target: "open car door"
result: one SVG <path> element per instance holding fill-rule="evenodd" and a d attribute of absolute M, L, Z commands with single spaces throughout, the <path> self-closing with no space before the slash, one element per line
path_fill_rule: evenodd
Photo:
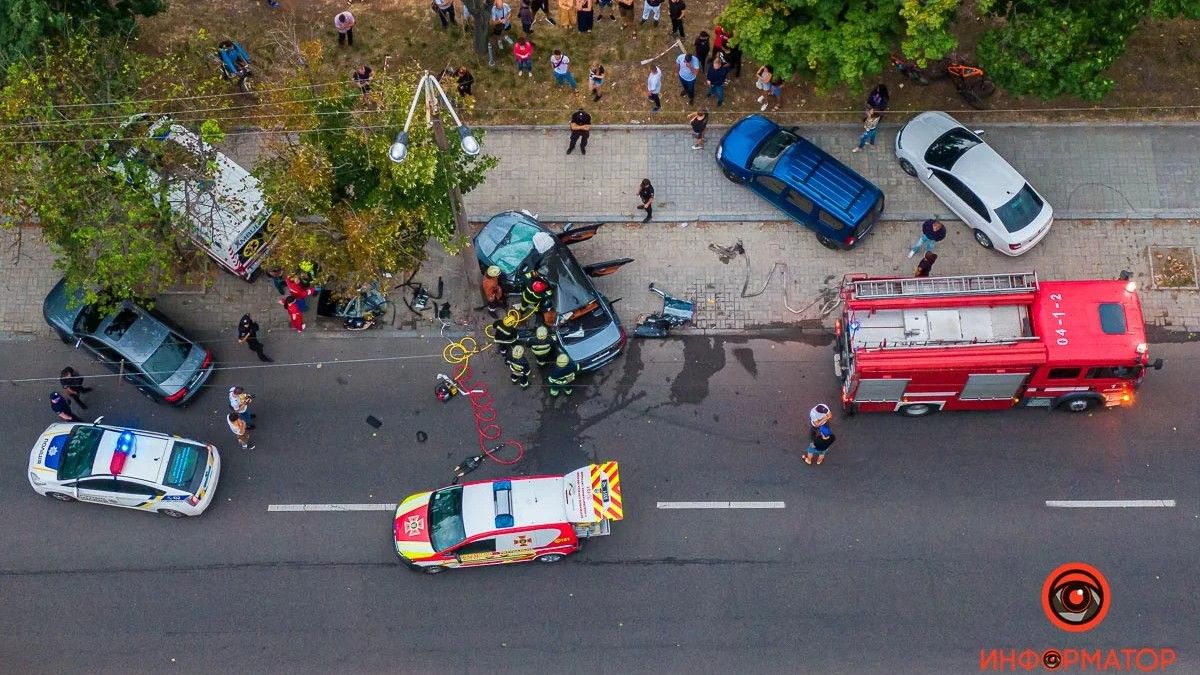
<path fill-rule="evenodd" d="M 616 271 L 621 267 L 635 260 L 631 258 L 621 258 L 585 266 L 584 270 L 587 275 L 591 277 L 599 277 L 608 275 Z"/>
<path fill-rule="evenodd" d="M 571 224 L 567 224 L 562 232 L 557 235 L 559 243 L 566 244 L 572 244 L 588 240 L 595 236 L 599 228 L 606 223 L 603 222 L 590 225 L 575 227 Z"/>

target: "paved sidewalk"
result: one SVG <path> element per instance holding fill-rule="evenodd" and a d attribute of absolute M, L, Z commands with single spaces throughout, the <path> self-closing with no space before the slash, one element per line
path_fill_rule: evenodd
<path fill-rule="evenodd" d="M 520 206 L 547 220 L 635 220 L 636 190 L 641 178 L 650 178 L 656 189 L 655 217 L 662 220 L 758 221 L 782 220 L 785 216 L 743 187 L 728 182 L 717 167 L 713 154 L 726 127 L 710 127 L 707 148 L 693 152 L 690 131 L 683 125 L 644 127 L 593 127 L 587 156 L 565 154 L 569 133 L 566 128 L 512 127 L 487 129 L 482 150 L 501 159 L 482 186 L 464 197 L 471 219 L 486 219 L 496 212 Z M 986 140 L 1032 183 L 1054 207 L 1058 219 L 1200 218 L 1200 124 L 1122 125 L 1034 125 L 982 124 Z M 802 125 L 802 134 L 877 184 L 886 194 L 885 220 L 922 220 L 931 216 L 947 219 L 954 217 L 921 183 L 899 170 L 892 147 L 902 119 L 897 115 L 886 117 L 876 146 L 852 155 L 861 127 L 857 125 Z"/>
<path fill-rule="evenodd" d="M 611 220 L 598 237 L 575 246 L 582 263 L 629 256 L 637 261 L 597 281 L 627 325 L 660 306 L 646 285 L 653 280 L 674 294 L 699 300 L 696 330 L 725 331 L 830 323 L 819 311 L 844 273 L 910 274 L 914 263 L 904 255 L 922 218 L 948 213 L 921 185 L 898 170 L 888 149 L 888 132 L 869 153 L 849 154 L 856 135 L 851 127 L 815 127 L 805 132 L 880 184 L 889 197 L 884 223 L 854 252 L 833 252 L 820 247 L 810 232 L 790 222 L 778 222 L 779 213 L 721 176 L 708 152 L 692 151 L 685 130 L 636 128 L 594 131 L 589 155 L 564 157 L 566 134 L 562 129 L 490 130 L 484 149 L 502 159 L 483 187 L 466 197 L 474 221 L 511 207 L 539 212 L 545 222 Z M 962 226 L 946 218 L 952 234 L 939 248 L 935 274 L 1034 270 L 1044 278 L 1114 277 L 1122 268 L 1131 270 L 1142 285 L 1145 311 L 1149 322 L 1175 331 L 1200 332 L 1200 291 L 1150 289 L 1149 245 L 1200 247 L 1200 125 L 1110 126 L 993 126 L 988 138 L 1055 203 L 1059 215 L 1050 235 L 1031 252 L 1015 259 L 979 248 Z M 269 340 L 354 336 L 334 321 L 318 319 L 310 307 L 309 331 L 300 337 L 289 331 L 275 291 L 269 283 L 247 284 L 211 266 L 208 289 L 179 289 L 158 298 L 159 307 L 199 338 L 233 342 L 233 327 L 241 313 L 251 312 L 270 333 Z M 35 227 L 0 232 L 0 336 L 50 336 L 41 315 L 41 301 L 58 278 L 51 255 Z M 487 316 L 469 309 L 479 304 L 477 279 L 461 279 L 461 265 L 434 245 L 416 280 L 432 287 L 443 276 L 455 330 Z M 395 290 L 396 319 L 376 335 L 437 334 L 444 326 L 428 311 L 417 317 L 400 302 L 410 291 Z M 659 189 L 654 223 L 632 223 L 635 184 L 647 174 Z M 224 149 L 250 167 L 260 148 L 255 136 L 240 136 Z M 741 239 L 747 252 L 723 264 L 708 246 L 728 246 Z"/>

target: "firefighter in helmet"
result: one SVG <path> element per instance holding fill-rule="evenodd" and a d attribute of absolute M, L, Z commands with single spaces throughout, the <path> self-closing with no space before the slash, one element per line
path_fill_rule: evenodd
<path fill-rule="evenodd" d="M 557 397 L 560 393 L 567 396 L 572 394 L 572 384 L 579 370 L 579 366 L 565 353 L 560 353 L 556 359 L 554 368 L 550 370 L 547 379 L 551 396 Z"/>
<path fill-rule="evenodd" d="M 517 318 L 511 314 L 506 314 L 505 316 L 495 321 L 491 324 L 493 341 L 497 346 L 499 353 L 503 356 L 508 357 L 510 347 L 518 341 Z"/>
<path fill-rule="evenodd" d="M 510 379 L 512 383 L 519 385 L 522 390 L 527 389 L 530 385 L 529 377 L 530 367 L 529 361 L 525 356 L 525 347 L 519 344 L 511 347 L 507 356 L 505 356 L 505 362 L 510 370 Z"/>
<path fill-rule="evenodd" d="M 554 349 L 554 341 L 550 334 L 549 328 L 545 325 L 539 325 L 527 342 L 530 351 L 533 355 L 540 369 L 545 368 L 553 363 Z"/>
<path fill-rule="evenodd" d="M 535 276 L 530 278 L 522 293 L 521 305 L 523 309 L 529 310 L 535 312 L 542 312 L 549 308 L 551 297 L 554 291 L 545 280 Z"/>

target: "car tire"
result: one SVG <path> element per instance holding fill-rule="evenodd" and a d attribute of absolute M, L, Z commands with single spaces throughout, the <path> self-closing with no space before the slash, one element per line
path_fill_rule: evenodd
<path fill-rule="evenodd" d="M 820 234 L 815 235 L 820 244 L 824 247 L 831 250 L 841 250 L 837 243 L 830 239 Z"/>
<path fill-rule="evenodd" d="M 913 177 L 917 177 L 917 172 L 914 166 L 907 160 L 903 158 L 899 160 L 900 167 L 903 172 Z"/>
<path fill-rule="evenodd" d="M 744 181 L 738 176 L 729 169 L 725 167 L 722 167 L 722 171 L 725 177 L 732 182 L 741 185 Z"/>
<path fill-rule="evenodd" d="M 978 244 L 987 249 L 992 249 L 994 246 L 990 238 L 981 230 L 976 228 L 973 231 L 974 238 Z"/>
<path fill-rule="evenodd" d="M 560 561 L 565 558 L 564 554 L 552 553 L 554 554 L 545 554 L 537 557 L 536 561 L 540 563 L 551 564 Z"/>
<path fill-rule="evenodd" d="M 47 492 L 46 496 L 62 502 L 72 502 L 77 501 L 75 497 L 63 493 L 57 492 Z"/>
<path fill-rule="evenodd" d="M 422 567 L 421 571 L 426 574 L 433 575 L 441 573 L 449 569 L 440 565 L 435 565 L 433 566 Z"/>
<path fill-rule="evenodd" d="M 71 345 L 72 341 L 68 335 L 61 331 L 56 329 L 55 331 L 60 340 L 65 344 Z"/>
<path fill-rule="evenodd" d="M 926 403 L 918 403 L 916 404 L 911 404 L 900 407 L 897 412 L 904 416 L 913 418 L 922 417 L 930 415 L 938 410 L 937 406 Z"/>
<path fill-rule="evenodd" d="M 170 509 L 162 509 L 157 512 L 168 517 L 173 518 L 183 518 L 187 516 L 184 513 Z"/>

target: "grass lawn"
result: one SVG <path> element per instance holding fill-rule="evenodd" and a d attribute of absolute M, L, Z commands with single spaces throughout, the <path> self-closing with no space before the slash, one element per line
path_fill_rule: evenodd
<path fill-rule="evenodd" d="M 257 86 L 266 89 L 281 78 L 283 34 L 324 41 L 330 61 L 348 80 L 353 67 L 365 61 L 379 72 L 384 64 L 414 63 L 437 73 L 448 65 L 466 65 L 476 76 L 474 105 L 462 111 L 472 124 L 565 124 L 571 112 L 582 105 L 592 113 L 595 123 L 680 123 L 694 108 L 709 107 L 714 123 L 728 123 L 759 108 L 752 79 L 757 65 L 746 59 L 740 79 L 731 79 L 724 108 L 716 109 L 714 100 L 704 98 L 705 84 L 698 82 L 696 106 L 688 106 L 674 73 L 674 52 L 657 62 L 663 70 L 663 110 L 652 114 L 643 92 L 647 68 L 637 62 L 662 52 L 673 42 L 664 6 L 662 25 L 642 25 L 635 38 L 622 30 L 621 22 L 598 16 L 591 34 L 546 23 L 540 16 L 534 28 L 534 78 L 517 77 L 510 50 L 497 55 L 494 69 L 473 52 L 471 36 L 453 28 L 443 31 L 427 0 L 370 0 L 350 3 L 327 0 L 280 0 L 282 8 L 271 10 L 265 0 L 175 0 L 165 14 L 143 21 L 142 47 L 152 51 L 202 27 L 217 41 L 226 35 L 244 43 L 259 71 Z M 1012 97 L 1000 90 L 990 100 L 992 111 L 971 112 L 946 79 L 918 87 L 890 69 L 882 78 L 891 89 L 892 111 L 949 110 L 964 119 L 979 122 L 1005 120 L 1196 119 L 1198 108 L 1192 107 L 1200 92 L 1200 22 L 1147 20 L 1131 38 L 1127 52 L 1109 71 L 1118 85 L 1099 106 L 1116 110 L 1061 111 L 1065 108 L 1090 108 L 1094 105 L 1067 98 L 1050 101 Z M 775 116 L 794 122 L 859 122 L 869 81 L 859 88 L 818 92 L 806 78 L 794 78 L 785 85 L 783 107 Z M 723 0 L 689 0 L 685 25 L 690 42 L 701 30 L 711 30 Z M 578 92 L 555 89 L 548 60 L 554 48 L 562 49 L 571 59 L 571 70 L 579 84 Z M 339 49 L 331 18 L 346 8 L 356 14 L 355 46 Z M 588 63 L 598 59 L 607 69 L 603 100 L 594 104 L 587 90 Z M 964 12 L 956 27 L 966 54 L 987 25 Z M 520 0 L 507 0 L 513 8 L 514 36 L 521 33 L 515 12 Z M 1128 110 L 1138 106 L 1164 106 L 1153 110 Z M 635 4 L 640 20 L 641 0 Z"/>

